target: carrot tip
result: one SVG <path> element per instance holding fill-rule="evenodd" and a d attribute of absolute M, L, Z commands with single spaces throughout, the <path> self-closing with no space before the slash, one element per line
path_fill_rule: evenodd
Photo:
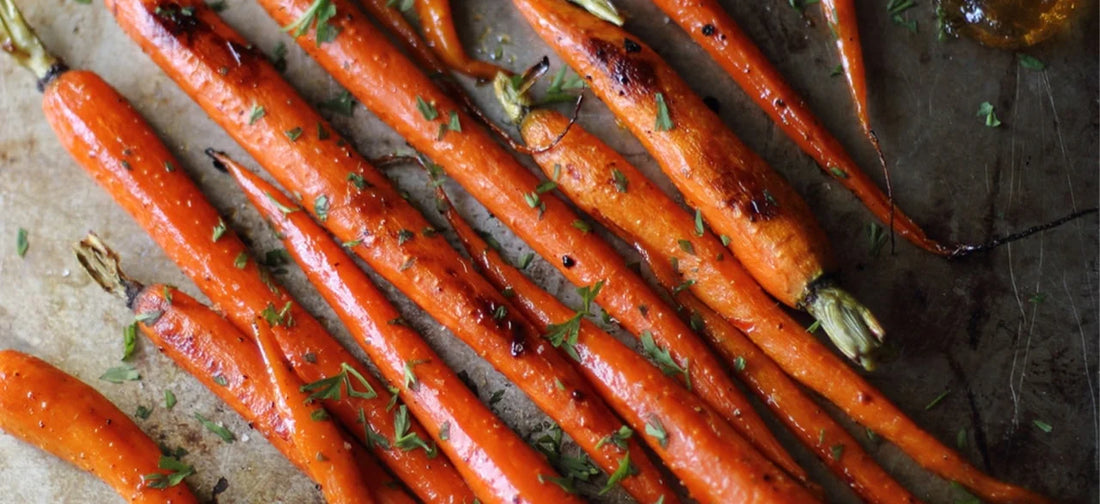
<path fill-rule="evenodd" d="M 841 288 L 826 284 L 814 287 L 811 294 L 806 298 L 805 307 L 808 312 L 821 322 L 821 326 L 838 349 L 847 357 L 857 362 L 868 371 L 873 371 L 876 366 L 874 355 L 884 338 L 885 331 L 871 311 L 863 305 L 850 294 Z"/>

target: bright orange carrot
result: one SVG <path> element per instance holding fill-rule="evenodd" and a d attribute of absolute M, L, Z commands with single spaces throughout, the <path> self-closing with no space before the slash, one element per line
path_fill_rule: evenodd
<path fill-rule="evenodd" d="M 693 386 L 717 411 L 743 425 L 751 422 L 748 403 L 706 345 L 642 279 L 558 197 L 537 189 L 542 184 L 443 92 L 397 51 L 380 31 L 362 17 L 339 16 L 340 34 L 330 41 L 316 44 L 316 31 L 306 31 L 298 43 L 368 108 L 405 138 L 415 148 L 429 156 L 499 218 L 577 286 L 604 285 L 597 302 L 636 336 L 648 331 L 659 345 L 672 351 L 677 361 L 687 368 Z M 281 24 L 291 23 L 309 6 L 308 0 L 261 0 L 261 4 Z M 805 474 L 765 429 L 752 437 L 767 455 L 797 476 Z M 354 8 L 343 0 L 331 1 L 337 12 L 349 12 Z M 460 131 L 450 124 L 460 124 Z"/>
<path fill-rule="evenodd" d="M 427 44 L 443 61 L 447 66 L 460 72 L 483 81 L 490 81 L 499 73 L 503 71 L 500 67 L 486 62 L 470 58 L 463 48 L 455 27 L 450 7 L 449 0 L 415 0 L 415 6 Z"/>
<path fill-rule="evenodd" d="M 575 319 L 576 314 L 509 265 L 448 205 L 445 215 L 465 247 L 485 275 L 500 289 L 507 289 L 514 293 L 515 305 L 544 330 L 574 321 L 576 340 L 566 345 L 577 355 L 577 365 L 617 411 L 662 459 L 687 487 L 692 497 L 701 502 L 811 502 L 815 500 L 809 491 L 763 456 L 703 402 L 624 345 L 583 318 Z M 664 365 L 675 366 L 667 360 Z"/>
<path fill-rule="evenodd" d="M 0 350 L 0 429 L 99 477 L 128 502 L 134 504 L 195 504 L 199 502 L 184 483 L 159 485 L 153 481 L 166 481 L 168 474 L 161 465 L 160 448 L 131 419 L 96 390 L 38 358 L 12 350 Z"/>
<path fill-rule="evenodd" d="M 118 256 L 91 233 L 74 247 L 78 259 L 92 278 L 107 291 L 123 299 L 135 314 L 159 314 L 156 318 L 139 324 L 140 329 L 156 347 L 244 418 L 250 425 L 305 473 L 316 463 L 315 453 L 299 448 L 293 433 L 277 403 L 277 394 L 270 381 L 260 378 L 268 372 L 254 342 L 242 333 L 230 322 L 193 298 L 173 287 L 159 284 L 144 286 L 126 276 L 121 269 Z M 412 504 L 412 500 L 359 444 L 350 444 L 362 478 L 372 484 L 371 492 L 376 502 L 391 504 Z M 364 389 L 362 382 L 348 381 L 346 386 Z M 337 442 L 341 448 L 349 437 L 341 436 Z M 293 377 L 295 385 L 289 388 L 297 389 L 302 383 Z M 355 430 L 364 430 L 370 426 L 358 425 Z"/>
<path fill-rule="evenodd" d="M 345 362 L 376 384 L 380 394 L 372 399 L 348 397 L 328 404 L 343 422 L 366 443 L 365 435 L 355 426 L 363 409 L 372 428 L 381 432 L 393 432 L 393 418 L 384 410 L 390 395 L 314 318 L 298 307 L 247 254 L 246 249 L 196 187 L 156 135 L 129 103 L 93 72 L 69 71 L 43 49 L 25 25 L 21 39 L 12 44 L 27 58 L 21 61 L 35 73 L 44 92 L 43 111 L 63 146 L 149 234 L 202 291 L 240 327 L 249 328 L 254 314 L 268 310 L 296 324 L 275 329 L 280 343 L 301 379 L 311 382 L 340 373 Z M 468 488 L 446 460 L 430 460 L 423 452 L 382 451 L 378 453 L 397 474 L 428 501 L 472 498 Z M 413 430 L 423 432 L 417 424 Z"/>
<path fill-rule="evenodd" d="M 557 485 L 545 486 L 541 481 L 559 477 L 541 456 L 529 447 L 483 404 L 422 338 L 410 327 L 389 322 L 400 319 L 400 314 L 338 245 L 304 212 L 283 213 L 280 209 L 294 207 L 277 189 L 223 155 L 216 154 L 217 159 L 229 169 L 253 204 L 273 226 L 289 252 L 379 369 L 383 377 L 397 388 L 412 414 L 421 421 L 438 445 L 451 459 L 482 502 L 510 503 L 516 496 L 524 496 L 527 502 L 557 502 L 569 498 Z"/>
<path fill-rule="evenodd" d="M 868 108 L 865 71 L 856 15 L 856 9 L 853 0 L 821 0 L 821 7 L 835 38 L 841 62 L 853 101 L 857 117 L 864 132 L 877 148 L 878 144 L 871 127 Z"/>
<path fill-rule="evenodd" d="M 108 6 L 123 28 L 168 75 L 282 184 L 302 197 L 303 206 L 342 242 L 359 243 L 354 252 L 493 364 L 521 388 L 609 473 L 618 468 L 618 451 L 596 446 L 603 434 L 618 427 L 617 419 L 574 369 L 542 340 L 527 321 L 517 316 L 492 317 L 498 308 L 509 304 L 456 253 L 430 232 L 427 221 L 395 192 L 388 181 L 334 133 L 330 125 L 311 109 L 258 51 L 246 49 L 247 43 L 200 0 L 159 8 L 157 0 L 108 0 Z M 670 493 L 648 456 L 634 443 L 631 457 L 640 473 L 622 481 L 623 487 L 643 501 L 652 501 Z M 327 39 L 338 28 L 334 41 L 321 43 L 327 49 L 343 41 L 354 40 L 375 29 L 353 6 L 339 0 L 330 2 L 338 13 L 324 31 Z M 309 2 L 299 2 L 279 14 L 290 25 L 310 8 Z M 316 48 L 313 25 L 301 21 L 308 29 L 299 40 L 310 40 L 306 47 Z M 412 65 L 395 51 L 390 57 Z M 555 386 L 557 380 L 567 385 L 564 391 Z M 387 450 L 381 453 L 424 453 Z"/>
<path fill-rule="evenodd" d="M 706 230 L 624 158 L 578 125 L 574 126 L 550 148 L 533 155 L 539 166 L 549 175 L 558 167 L 557 187 L 581 208 L 640 249 L 657 277 L 692 315 L 696 323 L 737 370 L 739 375 L 795 434 L 833 470 L 870 502 L 911 502 L 914 498 L 889 477 L 848 434 L 825 414 L 767 357 L 739 332 L 698 300 L 694 294 L 721 307 L 741 304 L 746 299 L 766 297 L 757 284 L 711 233 Z M 528 145 L 550 145 L 570 120 L 549 109 L 528 109 L 526 95 L 506 90 L 511 82 L 508 77 L 499 77 L 495 82 L 499 98 Z M 834 456 L 836 449 L 847 453 L 842 457 Z"/>
<path fill-rule="evenodd" d="M 353 445 L 347 442 L 336 426 L 327 420 L 327 412 L 322 408 L 310 408 L 308 395 L 301 390 L 302 384 L 288 369 L 274 340 L 270 327 L 261 325 L 261 317 L 258 313 L 253 326 L 253 336 L 266 369 L 278 409 L 297 449 L 307 463 L 307 472 L 320 487 L 326 501 L 330 504 L 373 504 L 374 500 L 360 474 L 352 450 Z"/>
<path fill-rule="evenodd" d="M 715 231 L 731 238 L 729 246 L 741 263 L 769 293 L 790 306 L 805 309 L 821 321 L 835 344 L 853 359 L 863 359 L 880 341 L 884 332 L 869 310 L 840 288 L 830 283 L 826 274 L 833 264 L 827 239 L 805 202 L 782 177 L 742 143 L 658 54 L 619 27 L 603 21 L 562 0 L 512 0 L 538 33 L 586 82 L 643 144 L 661 167 Z"/>

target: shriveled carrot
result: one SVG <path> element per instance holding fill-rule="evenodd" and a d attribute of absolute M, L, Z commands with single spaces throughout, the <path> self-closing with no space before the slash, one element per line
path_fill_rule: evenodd
<path fill-rule="evenodd" d="M 528 145 L 554 145 L 534 155 L 536 162 L 549 175 L 558 167 L 557 188 L 570 197 L 581 209 L 594 216 L 625 240 L 638 246 L 657 277 L 688 312 L 741 377 L 793 432 L 833 470 L 870 502 L 913 502 L 913 497 L 895 482 L 864 452 L 858 444 L 795 385 L 777 366 L 738 331 L 695 297 L 694 292 L 723 309 L 768 297 L 711 232 L 702 228 L 669 197 L 619 154 L 576 124 L 561 138 L 556 138 L 569 122 L 565 116 L 548 109 L 528 109 L 526 95 L 509 90 L 511 79 L 501 76 L 495 82 L 499 97 Z M 847 454 L 835 457 L 836 449 Z"/>
<path fill-rule="evenodd" d="M 92 233 L 74 247 L 77 257 L 88 273 L 101 287 L 124 300 L 129 308 L 137 315 L 146 314 L 148 318 L 138 326 L 156 347 L 244 418 L 250 425 L 305 473 L 310 474 L 310 467 L 316 463 L 314 452 L 300 449 L 283 413 L 277 405 L 277 394 L 271 382 L 262 378 L 268 372 L 255 343 L 227 320 L 185 293 L 167 285 L 155 284 L 145 286 L 127 277 L 121 269 L 118 256 Z M 413 501 L 358 443 L 349 443 L 363 480 L 371 482 L 373 499 L 379 503 L 409 504 Z M 293 390 L 302 384 L 293 378 Z M 358 425 L 355 430 L 366 430 L 368 425 Z M 342 436 L 338 443 L 343 444 L 350 436 Z M 355 382 L 354 387 L 364 388 L 360 382 Z"/>
<path fill-rule="evenodd" d="M 374 500 L 360 474 L 352 450 L 353 445 L 347 442 L 335 425 L 327 420 L 327 412 L 322 408 L 309 408 L 309 395 L 302 391 L 302 385 L 286 366 L 269 327 L 260 324 L 261 315 L 257 314 L 257 320 L 253 325 L 253 336 L 261 355 L 275 397 L 275 401 L 295 445 L 304 460 L 308 461 L 307 471 L 320 488 L 328 504 L 372 504 Z"/>
<path fill-rule="evenodd" d="M 253 203 L 273 226 L 289 252 L 379 369 L 383 377 L 397 388 L 409 410 L 427 429 L 442 451 L 448 455 L 482 502 L 510 503 L 515 497 L 524 496 L 527 502 L 555 503 L 568 497 L 557 485 L 545 486 L 542 481 L 559 477 L 552 467 L 491 412 L 416 332 L 407 326 L 390 322 L 400 319 L 400 314 L 338 245 L 304 212 L 282 213 L 279 208 L 294 207 L 277 189 L 223 155 L 216 158 L 227 167 Z"/>
<path fill-rule="evenodd" d="M 729 248 L 758 282 L 772 295 L 790 306 L 804 309 L 820 320 L 837 346 L 852 359 L 865 359 L 881 340 L 884 331 L 869 310 L 847 293 L 830 282 L 826 274 L 833 264 L 827 239 L 805 202 L 782 177 L 742 143 L 683 81 L 652 49 L 615 25 L 603 21 L 562 0 L 512 0 L 535 30 L 588 84 L 641 142 L 713 230 L 730 238 Z"/>
<path fill-rule="evenodd" d="M 542 340 L 533 337 L 535 330 L 519 316 L 493 317 L 498 308 L 509 303 L 485 281 L 469 270 L 469 265 L 439 237 L 433 237 L 426 220 L 394 190 L 388 181 L 333 132 L 332 128 L 295 93 L 263 55 L 253 49 L 200 0 L 185 2 L 185 6 L 159 7 L 155 0 L 108 0 L 108 6 L 122 26 L 169 76 L 285 187 L 302 196 L 304 207 L 341 241 L 360 244 L 353 251 L 390 281 L 515 382 L 609 473 L 618 467 L 618 454 L 610 448 L 595 448 L 601 436 L 618 423 L 610 411 L 576 372 Z M 623 486 L 641 500 L 651 501 L 668 492 L 654 466 L 636 444 L 631 453 L 640 473 L 623 481 Z M 330 20 L 338 31 L 334 41 L 321 43 L 327 49 L 346 40 L 357 40 L 376 29 L 350 4 L 336 0 L 329 2 L 339 13 Z M 309 2 L 298 2 L 277 13 L 289 25 L 309 9 Z M 317 48 L 312 27 L 300 39 L 309 41 L 306 47 Z M 395 51 L 389 56 L 411 65 Z M 442 461 L 435 459 L 424 464 L 423 468 Z M 555 386 L 557 380 L 565 384 L 564 391 Z M 420 453 L 388 450 L 381 453 Z"/>
<path fill-rule="evenodd" d="M 762 455 L 706 404 L 627 347 L 587 320 L 581 319 L 576 325 L 576 341 L 568 348 L 577 355 L 577 365 L 629 425 L 682 481 L 693 498 L 701 502 L 814 502 L 814 495 Z M 499 288 L 513 291 L 515 305 L 544 330 L 554 325 L 568 324 L 576 314 L 509 265 L 448 205 L 445 215 L 461 241 L 483 273 Z M 608 438 L 624 437 L 621 431 Z"/>
<path fill-rule="evenodd" d="M 167 485 L 151 485 L 155 478 L 167 478 L 168 474 L 160 466 L 160 449 L 130 418 L 96 390 L 62 371 L 39 359 L 13 350 L 0 350 L 0 429 L 99 477 L 128 502 L 135 504 L 195 504 L 199 502 L 185 484 Z"/>
<path fill-rule="evenodd" d="M 750 407 L 706 345 L 643 280 L 558 197 L 536 189 L 542 184 L 527 170 L 406 59 L 365 19 L 339 15 L 341 32 L 331 41 L 316 44 L 316 32 L 305 32 L 298 43 L 368 108 L 405 138 L 415 148 L 427 154 L 483 204 L 577 286 L 589 286 L 604 282 L 597 301 L 636 336 L 648 331 L 659 345 L 671 349 L 679 363 L 687 368 L 693 387 L 724 415 L 736 420 L 739 414 L 748 414 Z M 261 0 L 261 4 L 281 24 L 291 23 L 309 5 L 307 0 Z M 752 437 L 772 459 L 794 474 L 805 475 L 765 429 Z M 332 0 L 337 12 L 348 12 L 353 8 L 342 0 Z M 452 122 L 461 125 L 460 131 L 451 126 Z"/>
<path fill-rule="evenodd" d="M 450 7 L 449 0 L 415 0 L 415 8 L 421 23 L 422 31 L 429 47 L 438 55 L 447 66 L 460 72 L 483 81 L 490 81 L 504 69 L 490 63 L 470 58 L 463 48 L 455 27 Z"/>
<path fill-rule="evenodd" d="M 370 399 L 349 397 L 327 403 L 344 423 L 366 443 L 366 437 L 356 426 L 362 409 L 373 429 L 383 432 L 393 432 L 393 418 L 384 410 L 390 395 L 314 318 L 297 306 L 247 254 L 245 246 L 230 230 L 144 120 L 126 100 L 93 72 L 68 70 L 44 51 L 27 28 L 25 42 L 18 53 L 32 55 L 24 63 L 36 74 L 44 91 L 43 111 L 62 144 L 86 171 L 141 225 L 169 256 L 238 327 L 249 328 L 254 314 L 268 310 L 286 321 L 295 321 L 276 328 L 279 342 L 299 377 L 310 382 L 340 373 L 345 362 L 376 384 L 379 396 Z M 428 458 L 423 452 L 379 451 L 386 463 L 426 501 L 472 498 L 469 489 L 446 460 Z M 412 429 L 423 432 L 417 424 Z"/>

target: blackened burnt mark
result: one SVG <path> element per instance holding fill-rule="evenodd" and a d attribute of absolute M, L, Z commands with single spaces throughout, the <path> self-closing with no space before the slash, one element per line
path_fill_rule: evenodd
<path fill-rule="evenodd" d="M 703 103 L 711 110 L 716 113 L 716 114 L 720 112 L 721 105 L 718 99 L 712 96 L 707 95 L 703 99 Z"/>
<path fill-rule="evenodd" d="M 508 318 L 505 322 L 506 329 L 510 330 L 511 336 L 511 341 L 510 352 L 513 357 L 519 357 L 526 351 L 526 345 L 527 335 L 523 325 L 516 323 Z"/>
<path fill-rule="evenodd" d="M 497 328 L 506 332 L 510 335 L 510 352 L 513 357 L 518 357 L 523 354 L 526 349 L 527 333 L 526 326 L 513 320 L 510 316 L 499 318 L 495 316 L 500 305 L 494 299 L 479 294 L 474 297 L 474 309 L 473 318 L 478 325 L 484 326 L 491 324 Z"/>
<path fill-rule="evenodd" d="M 581 402 L 585 400 L 586 396 L 582 391 L 578 389 L 571 390 L 571 398 L 576 401 Z"/>
<path fill-rule="evenodd" d="M 712 184 L 717 193 L 725 197 L 724 203 L 731 208 L 739 208 L 741 212 L 747 215 L 751 222 L 770 219 L 778 215 L 779 207 L 775 200 L 752 175 L 743 173 L 739 174 L 728 168 L 720 170 Z"/>
<path fill-rule="evenodd" d="M 195 16 L 195 11 L 194 7 L 184 7 L 174 2 L 162 2 L 155 7 L 153 11 L 154 17 L 162 27 L 174 36 L 187 35 L 189 36 L 204 27 Z"/>
<path fill-rule="evenodd" d="M 567 268 L 571 268 L 576 265 L 576 261 L 572 257 L 568 255 L 564 255 L 562 258 L 562 262 L 563 266 Z"/>
<path fill-rule="evenodd" d="M 617 88 L 616 90 L 620 96 L 633 95 L 649 95 L 656 84 L 656 78 L 652 65 L 641 56 L 640 46 L 638 52 L 631 52 L 627 49 L 601 39 L 589 38 L 587 42 L 585 49 L 600 65 L 605 73 L 610 76 Z"/>
<path fill-rule="evenodd" d="M 634 41 L 629 38 L 624 38 L 624 48 L 627 53 L 635 53 L 640 52 L 642 48 L 638 43 Z"/>
<path fill-rule="evenodd" d="M 774 104 L 777 108 L 782 108 L 786 107 L 786 105 L 785 101 L 779 98 L 775 99 Z"/>
<path fill-rule="evenodd" d="M 707 23 L 709 24 L 705 24 L 702 28 L 702 34 L 705 36 L 712 36 L 715 32 L 715 28 L 713 24 Z"/>

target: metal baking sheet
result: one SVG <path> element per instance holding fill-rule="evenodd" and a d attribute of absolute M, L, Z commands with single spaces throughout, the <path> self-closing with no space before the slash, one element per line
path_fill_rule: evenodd
<path fill-rule="evenodd" d="M 927 429 L 989 473 L 1067 502 L 1097 502 L 1097 488 L 1097 323 L 1097 222 L 1094 216 L 973 258 L 951 262 L 922 253 L 902 241 L 874 256 L 868 252 L 868 215 L 849 193 L 827 179 L 676 26 L 645 0 L 617 0 L 631 30 L 662 53 L 701 94 L 717 97 L 726 123 L 794 184 L 815 210 L 829 233 L 841 267 L 838 278 L 877 313 L 889 331 L 890 359 L 868 378 Z M 889 161 L 897 202 L 936 236 L 947 240 L 980 241 L 1097 204 L 1098 68 L 1096 5 L 1091 5 L 1049 42 L 1024 51 L 1048 64 L 1042 73 L 1021 68 L 1014 53 L 985 48 L 967 40 L 938 41 L 933 3 L 920 1 L 903 16 L 918 23 L 916 33 L 891 21 L 883 2 L 859 2 L 873 120 Z M 2 56 L 0 72 L 0 346 L 36 354 L 97 388 L 126 412 L 152 406 L 152 416 L 137 422 L 155 439 L 187 449 L 198 473 L 186 481 L 205 499 L 221 476 L 230 483 L 220 502 L 318 502 L 321 496 L 308 481 L 231 411 L 144 341 L 133 360 L 143 380 L 114 386 L 96 377 L 119 363 L 127 310 L 89 281 L 70 254 L 70 244 L 94 229 L 121 252 L 132 277 L 176 284 L 194 295 L 197 291 L 152 242 L 68 156 L 42 118 L 32 76 Z M 234 228 L 252 239 L 258 254 L 278 244 L 235 188 L 211 168 L 200 152 L 210 145 L 248 159 L 118 28 L 99 0 L 87 5 L 71 0 L 19 0 L 19 4 L 48 46 L 74 67 L 98 71 L 145 115 Z M 723 3 L 866 170 L 881 182 L 874 155 L 858 130 L 843 79 L 830 76 L 838 61 L 818 6 L 809 5 L 804 16 L 781 0 Z M 122 501 L 94 478 L 6 435 L 0 435 L 0 503 L 98 503 Z M 454 2 L 461 32 L 473 54 L 519 70 L 549 52 L 507 2 L 496 0 Z M 492 406 L 523 435 L 544 419 L 521 394 L 392 289 L 387 290 L 454 368 L 469 371 L 484 398 L 504 389 L 504 400 Z M 224 18 L 266 52 L 282 41 L 289 46 L 287 78 L 315 103 L 341 91 L 251 0 L 226 0 Z M 848 424 L 877 459 L 919 497 L 935 502 L 956 502 L 962 495 L 947 482 L 928 475 L 887 442 L 868 440 L 859 427 Z M 596 100 L 587 100 L 580 121 L 669 188 L 644 151 Z M 360 106 L 352 118 L 334 120 L 369 157 L 402 150 L 403 141 Z M 779 435 L 837 503 L 857 500 L 785 432 Z M 347 334 L 295 270 L 279 278 L 347 344 Z M 484 211 L 460 196 L 460 204 L 485 229 L 495 232 L 512 258 L 527 250 Z M 537 262 L 532 268 L 537 281 L 569 301 L 576 297 L 550 265 Z M 195 411 L 223 423 L 242 439 L 224 444 L 192 420 Z M 396 170 L 392 175 L 420 202 L 430 197 L 417 170 Z M 993 104 L 1004 125 L 989 129 L 975 113 L 984 100 Z M 492 116 L 502 116 L 486 90 L 464 80 Z M 15 254 L 17 228 L 28 229 L 30 247 L 24 259 Z M 180 402 L 171 412 L 160 406 L 165 389 L 174 391 Z M 624 495 L 594 498 L 594 486 L 585 489 L 594 501 L 626 502 Z"/>

